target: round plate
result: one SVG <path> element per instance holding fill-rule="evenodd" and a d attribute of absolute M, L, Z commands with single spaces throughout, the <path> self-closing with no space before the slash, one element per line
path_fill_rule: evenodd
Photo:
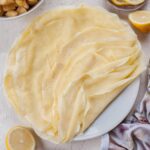
<path fill-rule="evenodd" d="M 140 83 L 140 79 L 138 77 L 134 82 L 127 87 L 105 110 L 95 121 L 83 134 L 77 136 L 72 140 L 75 141 L 80 141 L 89 139 L 97 137 L 102 135 L 108 132 L 114 128 L 123 121 L 128 114 L 131 110 L 135 102 L 138 92 Z"/>

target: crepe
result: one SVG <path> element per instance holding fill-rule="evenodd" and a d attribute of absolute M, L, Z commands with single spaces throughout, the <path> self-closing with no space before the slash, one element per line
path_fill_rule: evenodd
<path fill-rule="evenodd" d="M 24 32 L 20 38 L 13 47 L 9 53 L 7 70 L 4 79 L 4 86 L 10 102 L 13 106 L 16 112 L 23 118 L 27 120 L 38 133 L 41 136 L 55 143 L 63 143 L 71 140 L 76 135 L 85 131 L 98 115 L 102 113 L 104 110 L 124 88 L 132 82 L 144 69 L 143 56 L 139 42 L 137 37 L 128 24 L 120 20 L 118 16 L 107 11 L 101 8 L 96 8 L 88 6 L 81 6 L 74 8 L 63 8 L 55 9 L 35 19 Z"/>

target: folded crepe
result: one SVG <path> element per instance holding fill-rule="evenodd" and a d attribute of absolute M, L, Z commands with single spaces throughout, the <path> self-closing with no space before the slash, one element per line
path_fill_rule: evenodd
<path fill-rule="evenodd" d="M 55 9 L 35 19 L 24 32 L 21 37 L 11 50 L 9 54 L 7 71 L 5 75 L 4 84 L 7 95 L 16 112 L 30 123 L 32 126 L 42 137 L 47 139 L 56 143 L 63 143 L 69 141 L 76 135 L 85 131 L 98 115 L 102 113 L 104 110 L 125 87 L 131 83 L 144 69 L 143 57 L 140 45 L 137 37 L 128 24 L 120 20 L 118 16 L 107 11 L 101 8 L 95 8 L 87 6 L 82 6 L 74 8 L 65 8 Z"/>

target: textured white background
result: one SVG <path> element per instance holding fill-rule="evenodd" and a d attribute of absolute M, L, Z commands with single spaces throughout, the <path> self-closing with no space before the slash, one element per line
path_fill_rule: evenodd
<path fill-rule="evenodd" d="M 83 3 L 87 3 L 85 4 L 100 6 L 100 5 L 108 9 L 113 12 L 115 12 L 119 14 L 121 18 L 126 19 L 127 19 L 127 13 L 122 13 L 118 11 L 116 11 L 107 7 L 105 1 L 107 0 L 45 0 L 45 2 L 36 10 L 30 14 L 28 15 L 15 20 L 3 21 L 5 20 L 0 20 L 0 85 L 2 85 L 3 71 L 5 67 L 6 61 L 6 56 L 12 44 L 16 38 L 28 23 L 36 16 L 48 10 L 53 7 L 71 5 L 77 5 Z M 0 150 L 5 150 L 5 133 L 6 135 L 8 129 L 14 125 L 20 124 L 18 117 L 17 117 L 12 109 L 6 100 L 3 93 L 2 86 L 0 86 Z M 74 142 L 67 144 L 61 145 L 57 145 L 50 143 L 48 143 L 39 139 L 38 146 L 38 150 L 99 150 L 100 148 L 100 138 L 96 138 L 96 139 L 89 140 L 81 142 Z M 136 32 L 142 44 L 143 50 L 146 52 L 147 60 L 150 56 L 150 34 L 143 34 L 137 31 Z M 142 77 L 141 78 L 141 84 L 139 98 L 138 97 L 139 100 L 142 96 L 144 92 L 145 82 L 144 76 Z M 148 3 L 145 9 L 150 9 L 150 0 L 148 0 Z"/>

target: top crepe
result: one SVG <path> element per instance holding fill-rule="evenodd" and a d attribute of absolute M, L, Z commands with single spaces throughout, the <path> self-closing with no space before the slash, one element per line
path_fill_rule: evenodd
<path fill-rule="evenodd" d="M 7 95 L 16 112 L 28 121 L 37 132 L 43 137 L 56 143 L 69 141 L 76 135 L 84 131 L 95 119 L 113 100 L 118 94 L 142 72 L 144 68 L 142 61 L 142 54 L 139 43 L 136 36 L 129 26 L 129 25 L 119 19 L 117 15 L 110 13 L 103 9 L 84 6 L 76 8 L 64 9 L 59 9 L 53 10 L 35 19 L 22 35 L 20 39 L 11 50 L 8 59 L 8 65 L 4 83 Z"/>

